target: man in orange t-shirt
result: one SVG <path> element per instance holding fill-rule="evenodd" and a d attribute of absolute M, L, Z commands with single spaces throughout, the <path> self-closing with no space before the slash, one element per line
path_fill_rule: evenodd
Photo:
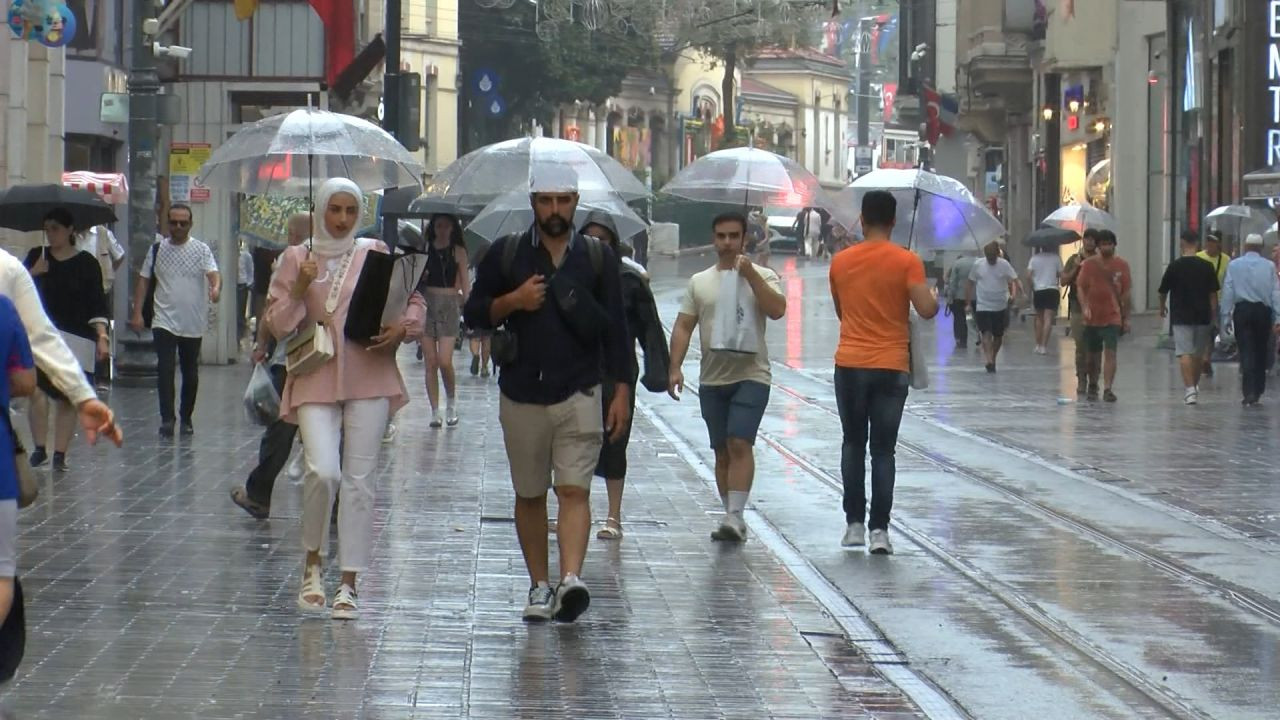
<path fill-rule="evenodd" d="M 847 547 L 862 546 L 869 527 L 871 554 L 892 554 L 892 548 L 887 533 L 896 473 L 895 456 L 897 437 L 909 385 L 909 305 L 924 319 L 933 318 L 939 310 L 936 296 L 926 282 L 922 261 L 915 254 L 890 242 L 898 205 L 892 194 L 876 190 L 863 196 L 861 221 L 866 240 L 835 255 L 828 275 L 836 314 L 840 321 L 840 339 L 835 358 L 835 393 L 843 431 L 842 458 L 843 505 L 848 525 L 841 544 Z M 863 526 L 866 515 L 865 460 L 869 439 L 872 470 L 872 492 L 869 522 Z"/>
<path fill-rule="evenodd" d="M 1103 401 L 1116 403 L 1117 397 L 1112 390 L 1117 368 L 1118 337 L 1129 330 L 1130 298 L 1132 284 L 1130 267 L 1126 261 L 1116 255 L 1117 238 L 1111 230 L 1101 230 L 1098 234 L 1096 255 L 1082 263 L 1076 283 L 1084 316 L 1085 330 L 1081 340 L 1085 343 L 1088 361 L 1087 400 L 1097 400 L 1100 373 L 1103 384 Z"/>

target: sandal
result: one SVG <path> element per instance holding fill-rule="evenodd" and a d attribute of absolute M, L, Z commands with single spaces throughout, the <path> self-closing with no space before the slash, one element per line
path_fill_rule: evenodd
<path fill-rule="evenodd" d="M 297 601 L 299 609 L 308 612 L 322 612 L 326 609 L 327 601 L 323 583 L 321 565 L 304 565 L 304 571 L 302 585 Z M 317 603 L 306 598 L 317 597 L 322 599 Z"/>
<path fill-rule="evenodd" d="M 263 520 L 269 518 L 269 506 L 257 502 L 249 498 L 246 490 L 242 487 L 233 487 L 230 492 L 230 496 L 233 502 L 244 510 L 253 517 L 259 520 Z"/>
<path fill-rule="evenodd" d="M 612 517 L 607 517 L 605 523 L 597 533 L 596 537 L 600 540 L 620 540 L 623 536 L 623 534 L 620 521 L 616 518 Z"/>
<path fill-rule="evenodd" d="M 337 620 L 356 620 L 359 616 L 357 601 L 358 595 L 352 587 L 344 583 L 340 586 L 332 604 L 331 618 Z"/>

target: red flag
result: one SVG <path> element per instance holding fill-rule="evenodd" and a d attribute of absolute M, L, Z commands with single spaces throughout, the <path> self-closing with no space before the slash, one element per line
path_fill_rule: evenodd
<path fill-rule="evenodd" d="M 331 87 L 340 73 L 355 57 L 355 13 L 353 0 L 308 0 L 310 4 L 321 20 L 325 28 L 325 73 L 326 81 Z"/>

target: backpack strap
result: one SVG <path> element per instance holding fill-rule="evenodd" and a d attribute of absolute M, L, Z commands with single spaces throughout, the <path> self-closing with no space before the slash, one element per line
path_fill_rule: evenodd
<path fill-rule="evenodd" d="M 518 234 L 511 234 L 501 239 L 502 245 L 501 267 L 502 275 L 505 284 L 509 286 L 513 284 L 512 277 L 512 273 L 514 262 L 519 246 L 522 235 Z"/>

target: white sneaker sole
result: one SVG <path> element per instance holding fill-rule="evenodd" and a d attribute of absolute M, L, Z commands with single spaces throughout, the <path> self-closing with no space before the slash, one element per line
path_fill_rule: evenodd
<path fill-rule="evenodd" d="M 522 618 L 525 622 L 547 622 L 551 621 L 554 615 L 554 608 L 547 606 L 536 606 L 530 605 L 525 608 Z"/>

